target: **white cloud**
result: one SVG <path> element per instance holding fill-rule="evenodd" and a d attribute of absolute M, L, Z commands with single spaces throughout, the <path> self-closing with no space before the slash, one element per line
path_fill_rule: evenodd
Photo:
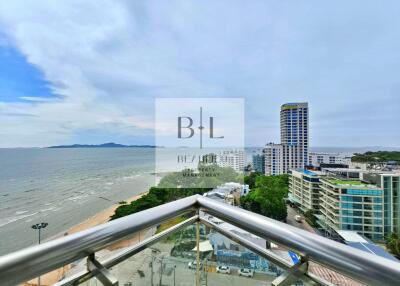
<path fill-rule="evenodd" d="M 157 6 L 127 4 L 123 1 L 102 1 L 5 1 L 0 4 L 0 27 L 19 51 L 25 55 L 28 61 L 42 71 L 46 79 L 51 85 L 52 92 L 57 96 L 57 100 L 33 97 L 28 94 L 22 98 L 26 103 L 4 103 L 0 110 L 0 132 L 4 135 L 0 146 L 14 146 L 46 145 L 61 143 L 78 130 L 93 129 L 123 133 L 134 136 L 153 128 L 153 98 L 160 96 L 208 96 L 219 93 L 218 87 L 200 82 L 185 69 L 190 65 L 190 61 L 182 62 L 182 57 L 187 57 L 191 52 L 176 42 L 175 37 L 179 37 L 180 29 L 185 29 L 185 25 L 174 12 L 160 15 Z M 151 21 L 147 21 L 146 17 L 154 17 Z M 26 114 L 31 115 L 28 121 Z M 22 137 L 26 130 L 26 138 Z"/>
<path fill-rule="evenodd" d="M 94 1 L 15 0 L 0 2 L 0 33 L 7 36 L 0 44 L 14 45 L 30 63 L 40 69 L 50 84 L 56 100 L 35 99 L 29 94 L 24 95 L 22 103 L 0 103 L 0 146 L 44 146 L 62 143 L 86 130 L 101 130 L 105 132 L 125 134 L 134 138 L 150 132 L 154 124 L 154 97 L 245 97 L 250 145 L 260 145 L 268 141 L 278 140 L 279 105 L 287 101 L 310 101 L 313 114 L 318 115 L 318 123 L 324 124 L 327 120 L 320 115 L 339 107 L 348 119 L 359 114 L 356 109 L 361 98 L 372 98 L 376 106 L 384 86 L 388 101 L 395 102 L 398 95 L 399 33 L 396 9 L 380 9 L 359 3 L 349 4 L 344 0 L 341 4 L 289 3 L 242 2 L 235 6 L 229 1 L 118 1 L 98 0 Z M 337 140 L 348 142 L 352 133 L 342 134 L 340 125 L 336 125 Z M 392 115 L 390 122 L 398 122 L 398 112 Z M 322 139 L 317 143 L 329 145 L 329 141 Z"/>
<path fill-rule="evenodd" d="M 132 24 L 123 5 L 109 1 L 93 1 L 89 4 L 78 1 L 58 2 L 52 1 L 42 1 L 39 6 L 38 1 L 8 1 L 0 3 L 0 25 L 11 41 L 26 57 L 29 62 L 41 70 L 51 84 L 52 92 L 58 96 L 56 100 L 47 98 L 33 97 L 28 94 L 21 98 L 27 102 L 15 103 L 1 103 L 0 108 L 0 132 L 3 136 L 0 145 L 5 146 L 16 146 L 47 145 L 61 142 L 74 134 L 77 130 L 92 129 L 101 129 L 135 135 L 140 134 L 140 129 L 152 128 L 152 114 L 146 114 L 136 108 L 143 104 L 139 93 L 129 95 L 138 84 L 143 84 L 143 79 L 133 74 L 131 66 L 135 60 L 135 53 L 129 54 L 132 41 L 122 38 L 132 32 Z M 118 86 L 119 81 L 126 85 L 115 92 L 112 85 Z"/>
<path fill-rule="evenodd" d="M 51 102 L 56 100 L 58 99 L 43 97 L 33 97 L 27 96 L 24 96 L 20 97 L 20 99 L 33 102 Z"/>

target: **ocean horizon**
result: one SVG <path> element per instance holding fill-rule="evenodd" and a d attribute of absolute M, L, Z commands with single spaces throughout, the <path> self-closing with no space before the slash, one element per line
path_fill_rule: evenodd
<path fill-rule="evenodd" d="M 157 182 L 155 171 L 155 148 L 130 148 L 4 148 L 0 150 L 0 255 L 8 253 L 37 243 L 37 233 L 31 229 L 31 225 L 40 222 L 48 222 L 49 226 L 41 232 L 44 241 L 62 233 L 96 214 L 121 201 L 146 191 Z M 341 152 L 352 153 L 369 151 L 362 148 L 334 147 L 309 148 L 313 151 L 326 152 Z M 263 147 L 248 147 L 246 151 L 246 161 L 250 162 L 253 154 L 260 153 Z"/>

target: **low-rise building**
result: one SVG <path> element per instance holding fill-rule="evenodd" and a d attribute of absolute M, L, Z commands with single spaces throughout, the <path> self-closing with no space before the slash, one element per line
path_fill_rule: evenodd
<path fill-rule="evenodd" d="M 400 234 L 400 173 L 342 168 L 325 168 L 320 172 L 301 169 L 291 171 L 289 178 L 289 201 L 297 205 L 301 211 L 313 210 L 317 219 L 318 224 L 327 235 L 337 236 L 337 230 L 349 230 L 356 231 L 373 240 L 380 241 L 392 233 Z"/>
<path fill-rule="evenodd" d="M 365 183 L 359 180 L 348 180 L 329 177 L 321 179 L 320 215 L 317 214 L 318 222 L 329 235 L 335 236 L 338 230 L 351 230 L 356 231 L 371 239 L 380 241 L 384 239 L 384 225 L 383 208 L 384 192 L 379 186 L 371 184 Z"/>
<path fill-rule="evenodd" d="M 242 184 L 234 182 L 229 182 L 219 186 L 204 194 L 204 196 L 223 202 L 232 205 L 236 205 L 240 202 L 240 197 L 248 194 L 250 190 L 249 185 L 245 184 Z"/>
<path fill-rule="evenodd" d="M 309 158 L 308 165 L 318 167 L 322 164 L 337 164 L 350 165 L 351 161 L 351 156 L 347 154 L 341 153 L 335 153 L 315 152 L 310 152 L 309 154 Z"/>
<path fill-rule="evenodd" d="M 318 212 L 320 200 L 319 201 L 320 191 L 320 179 L 322 175 L 321 172 L 305 170 L 306 169 L 300 169 L 296 170 L 292 170 L 289 177 L 289 201 L 295 204 L 304 212 L 311 210 Z"/>
<path fill-rule="evenodd" d="M 341 238 L 343 243 L 354 248 L 382 257 L 398 262 L 400 261 L 397 259 L 392 255 L 387 252 L 382 248 L 379 246 L 375 244 L 367 238 L 354 231 L 341 230 L 337 232 L 339 233 L 338 234 Z"/>

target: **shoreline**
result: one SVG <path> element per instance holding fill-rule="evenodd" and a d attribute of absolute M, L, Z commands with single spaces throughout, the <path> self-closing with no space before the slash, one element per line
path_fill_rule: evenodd
<path fill-rule="evenodd" d="M 99 225 L 109 222 L 111 215 L 113 215 L 116 208 L 121 205 L 117 203 L 112 205 L 79 223 L 56 235 L 45 241 L 47 242 L 65 236 L 69 235 L 92 228 Z M 71 269 L 70 265 L 65 265 L 65 266 L 45 274 L 41 276 L 41 286 L 52 285 L 57 282 L 63 277 L 64 273 Z M 133 196 L 125 200 L 128 204 L 138 199 L 149 192 L 146 191 L 139 194 Z M 26 286 L 38 286 L 38 279 L 36 278 L 22 284 Z M 128 241 L 131 242 L 136 240 L 136 236 L 141 236 L 138 232 L 137 234 L 132 234 Z M 124 244 L 122 243 L 114 246 L 115 247 L 122 246 L 123 248 Z"/>
<path fill-rule="evenodd" d="M 62 236 L 73 234 L 81 231 L 86 230 L 95 226 L 109 222 L 110 218 L 114 213 L 116 209 L 121 205 L 117 203 L 101 211 L 79 223 L 71 227 L 67 230 L 65 232 L 61 233 L 61 237 Z M 129 204 L 134 201 L 138 199 L 144 195 L 147 194 L 147 190 L 146 192 L 141 193 L 124 200 L 125 201 Z M 59 235 L 56 237 L 60 237 L 60 233 Z"/>

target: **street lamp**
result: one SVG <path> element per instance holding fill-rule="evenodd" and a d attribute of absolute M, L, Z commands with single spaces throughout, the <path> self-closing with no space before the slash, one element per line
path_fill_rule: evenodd
<path fill-rule="evenodd" d="M 41 229 L 47 227 L 48 225 L 48 223 L 44 222 L 40 223 L 38 223 L 31 226 L 32 228 L 33 229 L 38 230 L 38 242 L 40 245 L 41 241 Z"/>
<path fill-rule="evenodd" d="M 48 223 L 44 222 L 40 223 L 38 223 L 31 226 L 33 230 L 38 230 L 38 244 L 42 243 L 41 242 L 41 229 L 47 227 L 48 225 Z M 38 286 L 40 286 L 41 282 L 40 280 L 40 276 L 38 276 Z"/>

